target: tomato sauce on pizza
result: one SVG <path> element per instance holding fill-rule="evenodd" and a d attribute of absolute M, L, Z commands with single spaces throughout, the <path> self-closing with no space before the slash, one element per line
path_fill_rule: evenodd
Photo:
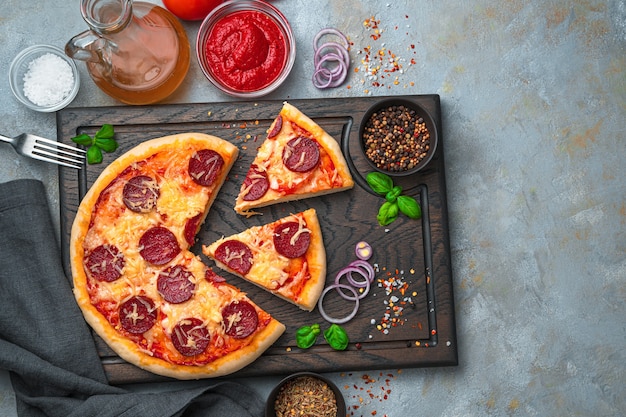
<path fill-rule="evenodd" d="M 103 171 L 81 203 L 72 229 L 71 256 L 75 295 L 86 319 L 98 334 L 124 359 L 152 372 L 182 379 L 218 376 L 233 372 L 254 360 L 281 335 L 285 327 L 256 305 L 243 293 L 213 272 L 189 251 L 198 230 L 238 154 L 237 148 L 228 142 L 212 136 L 200 134 L 181 134 L 145 142 L 120 157 Z"/>
<path fill-rule="evenodd" d="M 269 128 L 266 139 L 259 148 L 243 182 L 234 209 L 241 214 L 255 214 L 254 209 L 277 203 L 302 199 L 350 189 L 354 183 L 337 141 L 329 135 L 318 125 L 296 108 L 288 103 L 284 103 L 283 107 Z"/>

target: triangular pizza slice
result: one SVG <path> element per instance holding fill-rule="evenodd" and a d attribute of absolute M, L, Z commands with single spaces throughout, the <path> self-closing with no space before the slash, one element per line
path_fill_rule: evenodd
<path fill-rule="evenodd" d="M 266 140 L 260 146 L 243 182 L 235 204 L 236 213 L 249 215 L 254 214 L 253 209 L 287 201 L 297 200 L 347 190 L 355 185 L 338 142 L 312 120 L 291 104 L 285 102 L 280 112 L 269 128 Z"/>
<path fill-rule="evenodd" d="M 238 276 L 294 304 L 307 311 L 313 310 L 325 285 L 326 267 L 326 255 L 320 227 L 315 209 L 311 208 L 303 212 L 293 214 L 268 224 L 253 227 L 234 235 L 222 238 L 207 246 L 203 245 L 202 250 L 204 254 L 215 261 L 217 266 Z"/>

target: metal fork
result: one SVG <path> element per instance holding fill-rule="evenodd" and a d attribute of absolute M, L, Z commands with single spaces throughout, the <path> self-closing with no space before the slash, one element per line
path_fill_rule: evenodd
<path fill-rule="evenodd" d="M 81 169 L 86 156 L 86 151 L 82 149 L 62 143 L 34 135 L 25 133 L 13 138 L 7 137 L 0 135 L 0 141 L 8 142 L 14 147 L 17 153 L 32 158 L 76 169 Z"/>

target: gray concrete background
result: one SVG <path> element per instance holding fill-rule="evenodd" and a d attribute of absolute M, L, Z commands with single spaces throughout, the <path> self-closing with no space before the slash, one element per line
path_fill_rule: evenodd
<path fill-rule="evenodd" d="M 441 95 L 460 362 L 459 367 L 440 369 L 407 369 L 330 375 L 342 388 L 354 416 L 488 416 L 626 416 L 626 329 L 625 323 L 626 279 L 626 4 L 625 0 L 533 1 L 512 0 L 442 1 L 323 1 L 279 0 L 274 2 L 289 19 L 297 37 L 298 55 L 291 77 L 270 99 L 313 98 L 437 93 Z M 71 36 L 85 29 L 77 1 L 34 1 L 3 0 L 0 15 L 0 98 L 0 132 L 11 136 L 26 132 L 56 138 L 55 115 L 39 114 L 24 108 L 12 97 L 6 76 L 11 59 L 26 46 L 43 43 L 62 47 Z M 319 29 L 329 26 L 340 28 L 355 42 L 351 54 L 353 68 L 360 67 L 360 51 L 370 44 L 375 51 L 384 47 L 394 52 L 403 68 L 396 81 L 388 78 L 377 88 L 363 72 L 352 72 L 346 86 L 321 92 L 311 85 L 312 38 Z M 18 157 L 9 145 L 0 145 L 0 179 L 41 178 L 47 186 L 54 217 L 58 222 L 58 183 L 56 167 Z M 182 103 L 228 101 L 202 77 L 195 60 L 183 86 L 168 102 Z M 119 105 L 97 89 L 81 64 L 82 87 L 72 106 Z M 0 416 L 15 415 L 14 397 L 6 372 L 0 373 Z M 278 378 L 256 378 L 244 381 L 265 397 Z M 372 16 L 380 22 L 381 38 L 375 42 L 363 22 Z M 136 386 L 140 390 L 172 389 L 172 384 Z M 193 42 L 199 23 L 186 23 L 188 34 Z M 385 400 L 382 388 L 391 390 Z"/>

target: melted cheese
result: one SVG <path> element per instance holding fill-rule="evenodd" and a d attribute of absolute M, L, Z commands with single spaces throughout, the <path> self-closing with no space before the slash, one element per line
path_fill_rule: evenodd
<path fill-rule="evenodd" d="M 204 211 L 208 200 L 208 195 L 206 192 L 186 192 L 176 181 L 164 181 L 161 186 L 161 195 L 158 201 L 158 213 L 167 219 L 167 223 L 171 225 L 184 225 L 187 220 Z M 205 189 L 200 190 L 205 191 Z"/>
<path fill-rule="evenodd" d="M 250 271 L 243 277 L 256 284 L 289 298 L 293 298 L 293 292 L 290 284 L 285 285 L 290 277 L 289 272 L 291 260 L 276 251 L 273 240 L 274 227 L 277 221 L 269 225 L 253 227 L 233 236 L 221 239 L 208 246 L 203 247 L 204 253 L 213 258 L 216 250 L 224 241 L 232 239 L 239 240 L 247 244 L 253 254 L 253 262 Z M 305 219 L 300 215 L 292 215 L 280 220 L 280 222 L 297 221 L 300 229 L 296 232 L 294 242 L 301 233 L 310 232 L 306 227 Z M 308 267 L 305 262 L 303 268 L 297 271 L 292 278 L 294 283 L 308 274 Z"/>
<path fill-rule="evenodd" d="M 320 146 L 320 161 L 315 169 L 307 172 L 293 172 L 285 167 L 283 161 L 283 149 L 290 150 L 286 145 L 291 140 L 299 136 L 290 122 L 284 122 L 280 134 L 273 138 L 265 140 L 257 152 L 254 163 L 267 171 L 270 185 L 268 192 L 264 198 L 277 195 L 292 194 L 294 188 L 298 188 L 298 192 L 318 191 L 341 186 L 343 181 L 326 151 Z M 305 163 L 303 154 L 297 165 Z M 243 191 L 239 195 L 246 195 Z"/>
<path fill-rule="evenodd" d="M 136 295 L 143 295 L 153 300 L 155 306 L 163 312 L 159 330 L 155 327 L 143 334 L 145 346 L 139 348 L 152 356 L 151 346 L 161 340 L 163 332 L 169 337 L 177 323 L 185 319 L 199 318 L 208 329 L 213 338 L 223 339 L 223 329 L 221 311 L 226 303 L 245 298 L 244 294 L 227 285 L 214 285 L 205 279 L 206 267 L 194 254 L 186 250 L 188 246 L 184 234 L 186 221 L 205 211 L 215 187 L 202 187 L 193 182 L 187 172 L 188 159 L 179 156 L 189 154 L 189 149 L 183 149 L 179 152 L 162 152 L 151 157 L 149 164 L 134 164 L 135 172 L 130 170 L 114 180 L 101 195 L 92 217 L 92 223 L 84 239 L 83 246 L 86 252 L 104 243 L 115 245 L 123 254 L 125 263 L 121 277 L 113 282 L 96 282 L 90 279 L 88 284 L 91 301 L 109 320 L 115 321 L 119 307 L 123 302 Z M 182 250 L 171 262 L 163 266 L 153 266 L 140 256 L 139 240 L 145 231 L 157 225 L 164 226 L 174 233 Z M 191 272 L 195 286 L 194 298 L 179 304 L 166 303 L 158 292 L 157 281 L 160 272 L 171 265 L 181 265 Z M 146 213 L 137 213 L 127 208 L 123 201 L 123 187 L 127 180 L 138 173 L 151 176 L 158 183 L 160 193 L 156 209 Z"/>

